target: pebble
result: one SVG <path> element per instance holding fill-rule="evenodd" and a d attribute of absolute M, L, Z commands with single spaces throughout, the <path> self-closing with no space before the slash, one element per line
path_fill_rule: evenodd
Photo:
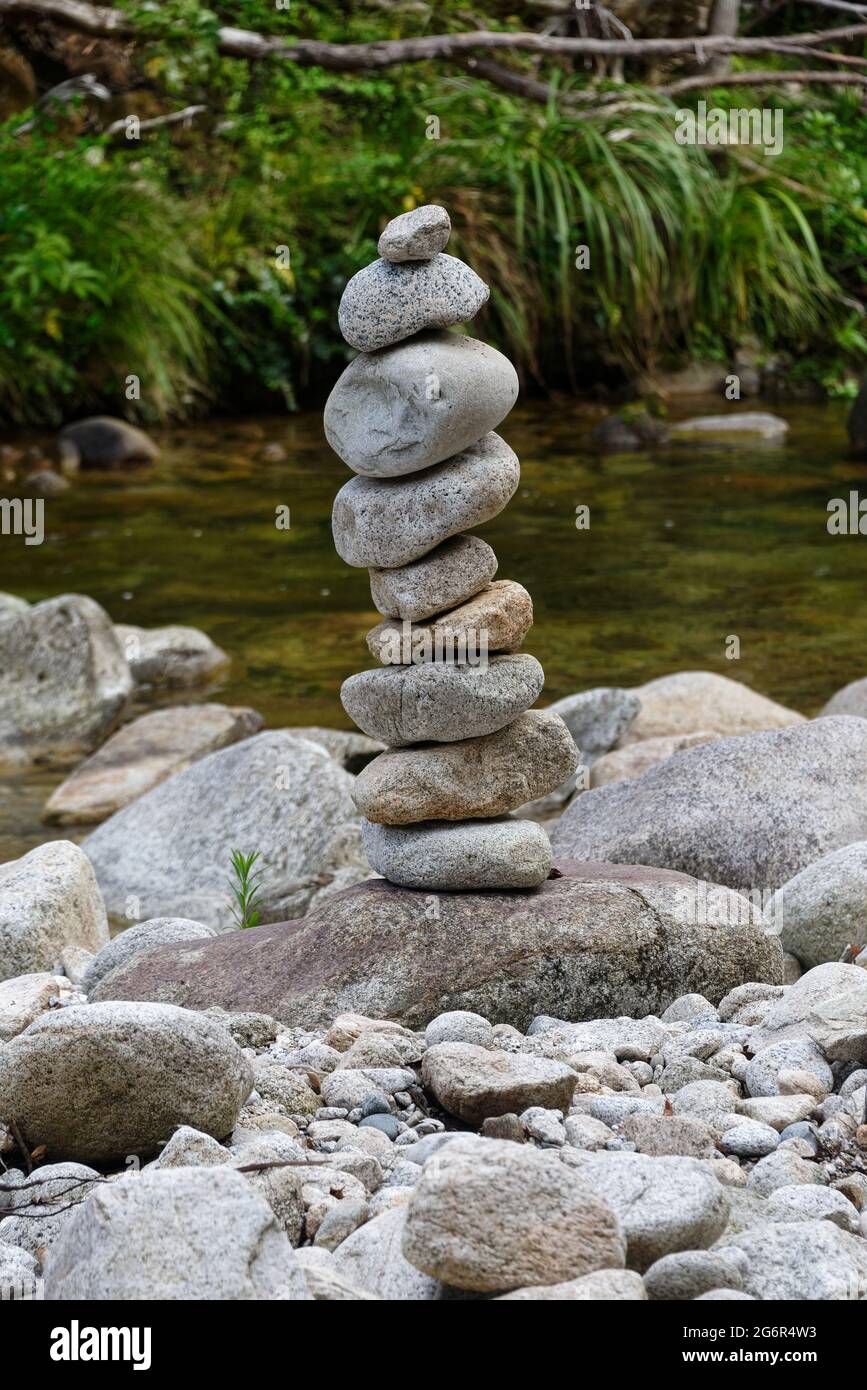
<path fill-rule="evenodd" d="M 370 568 L 371 595 L 376 609 L 388 618 L 414 622 L 421 621 L 465 603 L 492 581 L 497 571 L 497 558 L 490 545 L 479 536 L 457 534 L 416 560 L 395 568 Z"/>
<path fill-rule="evenodd" d="M 444 249 L 451 233 L 451 223 L 447 210 L 439 205 L 427 204 L 413 209 L 390 220 L 381 234 L 377 248 L 380 256 L 395 263 L 431 259 Z"/>
<path fill-rule="evenodd" d="M 489 299 L 489 288 L 472 269 L 456 257 L 440 253 L 424 262 L 399 263 L 381 259 L 366 266 L 350 279 L 343 292 L 338 311 L 338 324 L 345 340 L 360 352 L 367 353 L 390 347 L 424 330 L 447 328 L 470 321 Z"/>
<path fill-rule="evenodd" d="M 456 822 L 425 822 L 409 827 L 389 827 L 362 821 L 362 837 L 371 867 L 395 884 L 428 892 L 537 887 L 547 879 L 554 858 L 545 829 L 536 823 L 505 817 L 495 820 Z"/>

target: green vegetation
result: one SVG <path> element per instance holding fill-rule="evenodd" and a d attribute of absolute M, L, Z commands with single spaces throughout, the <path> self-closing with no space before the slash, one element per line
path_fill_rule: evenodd
<path fill-rule="evenodd" d="M 861 318 L 867 260 L 867 216 L 864 205 L 867 129 L 862 88 L 719 87 L 673 101 L 646 88 L 617 88 L 630 109 L 593 116 L 511 95 L 447 64 L 410 64 L 376 73 L 336 73 L 277 61 L 250 63 L 220 56 L 216 47 L 217 23 L 343 42 L 466 29 L 471 20 L 457 3 L 389 9 L 304 3 L 282 12 L 267 0 L 204 7 L 195 0 L 125 6 L 144 31 L 134 59 L 139 86 L 126 95 L 126 109 L 150 115 L 201 102 L 208 110 L 191 124 L 144 132 L 138 142 L 39 114 L 33 134 L 16 135 L 22 112 L 0 125 L 0 421 L 49 423 L 97 406 L 149 420 L 219 409 L 289 408 L 314 402 L 348 355 L 336 331 L 336 304 L 345 279 L 374 256 L 378 232 L 389 215 L 423 201 L 443 201 L 453 214 L 453 250 L 470 261 L 495 289 L 478 329 L 518 361 L 529 383 L 582 390 L 693 356 L 727 359 L 742 343 L 792 355 L 801 374 L 833 391 L 848 390 L 867 346 Z M 755 149 L 682 146 L 673 139 L 677 106 L 701 98 L 720 106 L 780 105 L 785 110 L 785 149 L 776 159 Z M 565 95 L 589 90 L 585 70 L 561 74 L 550 63 L 543 74 Z M 493 6 L 471 21 L 490 28 L 529 27 L 525 17 L 502 18 Z M 141 379 L 141 401 L 125 398 L 127 376 Z M 577 246 L 590 247 L 590 270 L 575 268 Z M 426 138 L 430 116 L 440 120 L 440 139 Z M 750 60 L 764 70 L 784 60 Z"/>
<path fill-rule="evenodd" d="M 230 858 L 232 874 L 229 884 L 234 901 L 233 915 L 238 927 L 242 929 L 256 927 L 260 923 L 259 897 L 262 875 L 262 870 L 254 870 L 254 866 L 261 856 L 259 850 L 246 855 L 241 850 L 232 850 Z"/>

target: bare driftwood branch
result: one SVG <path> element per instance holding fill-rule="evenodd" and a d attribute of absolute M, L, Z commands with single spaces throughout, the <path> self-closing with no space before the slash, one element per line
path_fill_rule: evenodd
<path fill-rule="evenodd" d="M 189 126 L 195 118 L 209 109 L 204 105 L 191 105 L 180 110 L 155 117 L 138 120 L 138 132 L 145 132 L 159 128 L 174 126 L 180 124 Z M 115 137 L 123 134 L 127 131 L 129 122 L 134 113 L 130 113 L 108 125 L 102 133 L 109 137 Z"/>
<path fill-rule="evenodd" d="M 736 38 L 723 35 L 673 39 L 605 39 L 540 34 L 533 32 L 499 32 L 479 31 L 342 45 L 314 40 L 288 40 L 283 36 L 224 26 L 218 30 L 218 48 L 224 55 L 254 60 L 275 57 L 304 66 L 317 66 L 333 71 L 374 71 L 405 63 L 438 60 L 453 61 L 476 49 L 530 52 L 545 55 L 609 58 L 660 58 L 682 56 L 708 62 L 716 54 L 746 55 L 773 52 L 784 54 L 793 47 L 817 47 L 867 36 L 867 24 L 772 38 Z M 126 13 L 77 0 L 0 0 L 0 17 L 39 16 L 95 37 L 134 39 L 135 25 Z"/>

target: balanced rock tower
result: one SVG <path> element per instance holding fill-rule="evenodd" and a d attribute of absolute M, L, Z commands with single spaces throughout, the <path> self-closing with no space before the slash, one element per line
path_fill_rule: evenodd
<path fill-rule="evenodd" d="M 340 301 L 339 324 L 344 337 L 359 353 L 338 380 L 325 407 L 325 430 L 330 445 L 355 474 L 335 498 L 332 522 L 336 550 L 349 565 L 369 568 L 373 603 L 384 618 L 368 635 L 368 648 L 382 665 L 347 678 L 340 693 L 344 709 L 364 732 L 390 746 L 357 777 L 354 796 L 363 820 L 364 843 L 372 869 L 400 886 L 433 891 L 533 888 L 547 879 L 553 859 L 543 826 L 509 813 L 555 789 L 574 772 L 579 756 L 565 723 L 554 713 L 532 710 L 543 688 L 544 672 L 534 656 L 517 652 L 533 621 L 528 591 L 512 580 L 496 580 L 497 558 L 485 540 L 467 532 L 500 514 L 519 486 L 519 459 L 495 431 L 518 397 L 518 380 L 512 364 L 494 348 L 448 329 L 471 320 L 489 297 L 489 289 L 470 267 L 444 252 L 452 228 L 445 208 L 426 205 L 390 221 L 377 246 L 382 257 L 352 277 Z"/>

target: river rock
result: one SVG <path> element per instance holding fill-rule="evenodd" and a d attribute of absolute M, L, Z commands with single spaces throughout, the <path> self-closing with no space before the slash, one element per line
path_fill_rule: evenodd
<path fill-rule="evenodd" d="M 791 728 L 721 739 L 677 753 L 636 780 L 603 786 L 576 798 L 551 830 L 555 853 L 583 860 L 637 861 L 689 872 L 714 883 L 739 888 L 777 888 L 818 857 L 867 836 L 867 721 L 841 717 L 814 721 Z"/>
<path fill-rule="evenodd" d="M 53 970 L 66 947 L 77 946 L 96 952 L 109 941 L 109 932 L 104 905 L 90 860 L 78 847 L 67 841 L 52 841 L 38 847 L 19 859 L 0 866 L 0 981 L 31 973 Z"/>
<path fill-rule="evenodd" d="M 392 746 L 431 741 L 447 743 L 488 734 L 504 728 L 534 704 L 544 684 L 544 674 L 538 660 L 527 654 L 496 655 L 483 665 L 440 662 L 400 667 L 387 667 L 361 672 L 348 678 L 341 687 L 341 701 L 347 714 L 365 733 Z"/>
<path fill-rule="evenodd" d="M 620 746 L 649 738 L 704 732 L 728 737 L 805 723 L 804 716 L 764 697 L 742 683 L 712 672 L 686 671 L 660 677 L 634 689 L 633 693 L 640 701 L 641 711 L 620 740 Z"/>
<path fill-rule="evenodd" d="M 504 580 L 492 583 L 467 602 L 426 624 L 398 624 L 387 619 L 369 631 L 366 643 L 372 655 L 384 664 L 406 664 L 407 660 L 416 663 L 433 660 L 464 660 L 488 652 L 509 652 L 518 648 L 532 625 L 533 617 L 532 601 L 527 591 L 519 583 Z"/>
<path fill-rule="evenodd" d="M 663 1256 L 645 1272 L 644 1281 L 648 1298 L 655 1301 L 689 1301 L 711 1290 L 728 1289 L 741 1290 L 743 1282 L 740 1267 L 743 1259 L 735 1251 L 689 1250 Z"/>
<path fill-rule="evenodd" d="M 440 253 L 423 262 L 397 263 L 384 258 L 369 264 L 352 277 L 344 289 L 338 312 L 339 326 L 345 340 L 360 352 L 369 353 L 388 347 L 424 330 L 446 328 L 469 322 L 488 300 L 490 289 L 471 268 L 455 257 Z"/>
<path fill-rule="evenodd" d="M 459 535 L 451 538 L 419 559 L 394 569 L 370 568 L 371 595 L 376 608 L 388 618 L 417 622 L 465 603 L 492 581 L 497 570 L 497 558 L 491 547 L 479 537 L 472 535 Z"/>
<path fill-rule="evenodd" d="M 46 1299 L 73 1302 L 159 1300 L 196 1301 L 311 1300 L 308 1287 L 289 1241 L 269 1205 L 238 1172 L 223 1167 L 157 1170 L 103 1186 L 79 1207 L 49 1255 L 45 1272 Z"/>
<path fill-rule="evenodd" d="M 719 736 L 711 732 L 700 731 L 692 734 L 675 735 L 646 739 L 609 752 L 604 754 L 593 763 L 590 778 L 590 788 L 606 785 L 612 782 L 635 779 L 681 750 L 714 740 Z"/>
<path fill-rule="evenodd" d="M 717 1001 L 743 980 L 779 981 L 782 970 L 780 944 L 761 930 L 760 914 L 712 927 L 696 926 L 690 895 L 702 897 L 704 886 L 681 875 L 635 866 L 561 864 L 561 877 L 547 880 L 535 893 L 440 893 L 420 899 L 418 894 L 376 879 L 334 895 L 300 922 L 260 927 L 199 942 L 162 947 L 111 974 L 113 998 L 161 999 L 195 1008 L 218 1005 L 230 1011 L 257 1010 L 304 1027 L 330 1026 L 337 1015 L 353 1010 L 418 1028 L 445 1011 L 466 1010 L 525 1030 L 539 1014 L 598 1022 L 577 1024 L 562 1042 L 566 1056 L 602 1047 L 623 1056 L 647 1058 L 660 1050 L 666 1035 L 660 1025 L 633 1021 L 650 1012 L 658 1013 L 689 989 Z M 554 1039 L 554 1056 L 560 1049 L 556 1021 L 526 1044 Z M 734 1096 L 726 1090 L 725 1112 L 732 1111 Z"/>
<path fill-rule="evenodd" d="M 336 549 L 345 562 L 357 567 L 398 568 L 418 559 L 457 533 L 492 519 L 506 506 L 519 484 L 520 468 L 516 455 L 500 437 L 491 431 L 470 447 L 445 462 L 410 477 L 399 479 L 356 477 L 343 486 L 335 498 L 332 514 L 332 530 Z"/>
<path fill-rule="evenodd" d="M 453 822 L 428 821 L 408 826 L 377 825 L 367 821 L 362 822 L 363 842 L 371 867 L 394 884 L 427 892 L 535 888 L 547 879 L 552 863 L 550 843 L 544 829 L 533 821 L 503 817 L 497 819 Z"/>
<path fill-rule="evenodd" d="M 32 1148 L 45 1144 L 51 1154 L 86 1162 L 123 1161 L 128 1155 L 151 1156 L 184 1123 L 220 1139 L 231 1133 L 242 1106 L 253 1087 L 253 1073 L 243 1053 L 220 1024 L 200 1014 L 165 1004 L 113 1002 L 75 1006 L 44 1015 L 0 1051 L 0 1122 L 15 1118 Z"/>
<path fill-rule="evenodd" d="M 102 1179 L 98 1171 L 81 1163 L 63 1162 L 42 1165 L 15 1187 L 14 1193 L 0 1194 L 0 1211 L 3 1239 L 35 1256 L 43 1263 L 47 1252 L 59 1238 L 69 1222 L 78 1204 L 83 1202 L 101 1185 Z"/>
<path fill-rule="evenodd" d="M 83 419 L 69 424 L 60 431 L 59 442 L 61 446 L 73 446 L 77 450 L 82 467 L 109 468 L 122 465 L 150 463 L 158 457 L 159 451 L 156 445 L 144 432 L 125 421 L 106 416 L 97 416 Z"/>
<path fill-rule="evenodd" d="M 780 417 L 761 412 L 731 412 L 724 415 L 695 417 L 672 425 L 670 431 L 673 440 L 686 439 L 704 440 L 757 438 L 779 442 L 784 439 L 789 430 L 789 424 Z"/>
<path fill-rule="evenodd" d="M 406 1207 L 400 1206 L 386 1211 L 367 1222 L 340 1244 L 334 1252 L 334 1267 L 339 1276 L 370 1295 L 389 1300 L 412 1301 L 431 1301 L 441 1298 L 441 1283 L 408 1262 L 401 1249 L 406 1219 Z"/>
<path fill-rule="evenodd" d="M 651 1157 L 639 1153 L 567 1150 L 569 1162 L 618 1216 L 627 1241 L 626 1265 L 641 1273 L 656 1261 L 673 1252 L 704 1249 L 712 1245 L 725 1230 L 729 1207 L 726 1190 L 703 1160 L 678 1157 Z"/>
<path fill-rule="evenodd" d="M 281 730 L 261 733 L 200 759 L 140 797 L 104 822 L 84 842 L 83 848 L 95 867 L 110 917 L 128 923 L 131 907 L 138 918 L 185 917 L 226 929 L 235 921 L 226 883 L 231 848 L 259 849 L 263 871 L 261 910 L 271 919 L 302 914 L 320 885 L 344 868 L 362 864 L 355 811 L 351 799 L 352 779 L 319 746 Z"/>
<path fill-rule="evenodd" d="M 613 1270 L 601 1270 L 577 1279 L 565 1281 L 554 1285 L 529 1287 L 499 1296 L 498 1301 L 643 1301 L 648 1298 L 641 1276 L 630 1270 Z"/>
<path fill-rule="evenodd" d="M 827 962 L 839 962 L 848 947 L 867 945 L 867 840 L 845 846 L 809 864 L 780 888 L 768 904 L 765 914 L 770 926 L 782 922 L 781 941 L 784 948 L 794 954 L 805 969 Z"/>
<path fill-rule="evenodd" d="M 62 766 L 76 762 L 93 750 L 108 734 L 120 716 L 134 687 L 130 671 L 107 614 L 92 599 L 72 593 L 19 610 L 4 609 L 0 616 L 0 765 L 24 766 L 32 762 Z"/>
<path fill-rule="evenodd" d="M 22 1032 L 54 1003 L 58 1003 L 64 991 L 69 992 L 69 980 L 45 972 L 33 972 L 0 982 L 0 1043 L 8 1041 Z"/>
<path fill-rule="evenodd" d="M 509 1053 L 461 1042 L 443 1042 L 428 1047 L 422 1061 L 422 1077 L 424 1084 L 443 1108 L 467 1124 L 478 1127 L 485 1118 L 512 1113 L 519 1114 L 533 1105 L 567 1112 L 576 1084 L 576 1074 L 572 1069 L 556 1061 Z"/>
<path fill-rule="evenodd" d="M 764 1016 L 755 1043 L 762 1044 L 788 1037 L 811 1037 L 828 1061 L 846 1061 L 867 1065 L 867 972 L 858 966 L 839 963 L 826 963 L 813 968 L 787 989 Z"/>
<path fill-rule="evenodd" d="M 851 682 L 835 693 L 822 709 L 819 717 L 839 715 L 845 715 L 857 717 L 867 717 L 867 677 Z"/>
<path fill-rule="evenodd" d="M 90 996 L 102 980 L 112 972 L 138 955 L 166 944 L 212 938 L 217 934 L 215 929 L 203 923 L 183 918 L 158 918 L 132 925 L 116 936 L 100 950 L 88 967 L 82 981 L 82 991 Z"/>
<path fill-rule="evenodd" d="M 548 707 L 549 712 L 559 715 L 566 724 L 580 753 L 581 766 L 555 790 L 545 797 L 536 799 L 522 808 L 522 814 L 547 818 L 558 813 L 576 790 L 581 771 L 590 767 L 616 743 L 638 713 L 639 703 L 635 696 L 623 689 L 600 687 L 565 697 Z"/>
<path fill-rule="evenodd" d="M 205 634 L 195 628 L 176 625 L 153 629 L 117 624 L 115 629 L 137 686 L 175 689 L 192 687 L 212 679 L 229 664 L 229 657 Z"/>
<path fill-rule="evenodd" d="M 452 332 L 428 332 L 406 343 L 371 354 L 361 354 L 347 367 L 330 394 L 325 409 L 325 433 L 331 447 L 354 472 L 384 479 L 415 472 L 461 453 L 504 420 L 518 396 L 518 380 L 514 367 L 501 353 L 481 342 Z"/>
<path fill-rule="evenodd" d="M 430 260 L 443 250 L 450 236 L 451 224 L 447 210 L 441 206 L 428 204 L 413 209 L 390 220 L 381 234 L 377 248 L 380 256 L 389 261 L 397 263 L 409 261 Z"/>
<path fill-rule="evenodd" d="M 359 775 L 352 793 L 357 809 L 370 821 L 393 826 L 427 820 L 460 820 L 503 815 L 562 782 L 573 768 L 579 754 L 562 720 L 548 711 L 527 711 L 505 728 L 479 738 L 383 753 Z"/>
<path fill-rule="evenodd" d="M 550 1152 L 501 1140 L 469 1138 L 446 1145 L 425 1165 L 406 1210 L 402 1247 L 405 1258 L 425 1273 L 457 1287 L 478 1292 L 500 1292 L 533 1285 L 549 1285 L 602 1269 L 623 1268 L 624 1244 L 619 1221 L 611 1208 L 580 1175 Z"/>
<path fill-rule="evenodd" d="M 811 1300 L 852 1301 L 863 1300 L 867 1281 L 867 1244 L 860 1238 L 843 1231 L 827 1220 L 763 1224 L 741 1233 L 724 1237 L 717 1249 L 741 1251 L 746 1258 L 741 1267 L 744 1290 L 757 1299 L 776 1302 Z"/>
<path fill-rule="evenodd" d="M 294 737 L 307 739 L 322 746 L 329 755 L 348 772 L 357 774 L 380 753 L 384 751 L 385 745 L 380 741 L 371 739 L 357 731 L 332 729 L 319 726 L 293 726 L 285 731 Z"/>
<path fill-rule="evenodd" d="M 260 731 L 264 720 L 253 709 L 228 707 L 218 704 L 187 705 L 178 705 L 148 713 L 118 731 L 67 778 L 53 793 L 46 804 L 44 818 L 48 824 L 65 825 L 98 822 L 201 757 Z"/>

